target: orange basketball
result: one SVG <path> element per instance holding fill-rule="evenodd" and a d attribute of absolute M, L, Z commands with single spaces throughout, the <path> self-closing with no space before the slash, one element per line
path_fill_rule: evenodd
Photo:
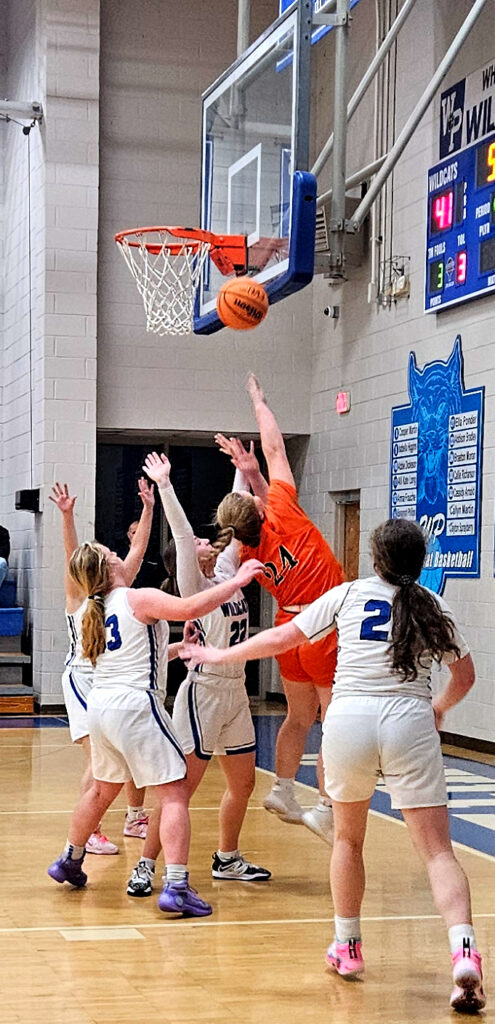
<path fill-rule="evenodd" d="M 237 330 L 244 330 L 251 329 L 259 325 L 264 318 L 268 310 L 269 303 L 267 294 L 263 286 L 250 277 L 244 276 L 231 279 L 225 282 L 220 289 L 217 300 L 217 310 L 220 318 L 225 325 Z"/>

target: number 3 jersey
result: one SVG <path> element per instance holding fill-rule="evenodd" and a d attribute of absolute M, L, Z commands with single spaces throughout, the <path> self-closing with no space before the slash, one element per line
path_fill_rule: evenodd
<path fill-rule="evenodd" d="M 153 625 L 146 625 L 136 619 L 128 602 L 129 587 L 117 587 L 105 597 L 106 650 L 97 658 L 93 679 L 93 688 L 111 685 L 122 685 L 145 690 L 159 692 L 164 698 L 166 691 L 169 628 L 167 622 L 161 620 Z"/>
<path fill-rule="evenodd" d="M 402 681 L 400 676 L 392 670 L 389 655 L 392 621 L 392 603 L 397 588 L 378 577 L 374 576 L 338 586 L 327 592 L 292 620 L 313 644 L 336 628 L 338 632 L 338 656 L 332 699 L 345 694 L 403 695 L 424 698 L 431 698 L 431 675 L 432 657 L 426 652 L 417 665 L 418 677 L 412 681 Z M 456 628 L 451 610 L 444 600 L 437 595 L 432 595 L 454 624 L 454 640 L 463 658 L 469 651 L 465 640 Z M 448 651 L 442 660 L 446 664 L 455 660 L 455 655 Z"/>

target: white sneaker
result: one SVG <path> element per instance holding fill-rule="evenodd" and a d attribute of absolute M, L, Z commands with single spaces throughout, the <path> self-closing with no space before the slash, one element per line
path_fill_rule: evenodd
<path fill-rule="evenodd" d="M 119 850 L 118 846 L 110 841 L 98 828 L 92 833 L 87 842 L 85 848 L 87 853 L 101 855 L 113 855 L 118 854 Z"/>
<path fill-rule="evenodd" d="M 263 805 L 266 810 L 277 815 L 283 822 L 298 824 L 302 824 L 303 814 L 303 810 L 292 793 L 291 794 L 283 793 L 282 789 L 277 782 L 263 800 Z"/>
<path fill-rule="evenodd" d="M 333 816 L 332 807 L 319 803 L 312 808 L 303 812 L 302 817 L 302 823 L 331 846 L 333 842 Z"/>

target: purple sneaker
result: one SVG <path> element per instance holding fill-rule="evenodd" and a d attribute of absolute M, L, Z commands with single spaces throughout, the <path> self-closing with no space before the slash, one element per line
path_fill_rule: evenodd
<path fill-rule="evenodd" d="M 71 859 L 68 853 L 64 852 L 46 871 L 57 882 L 62 883 L 66 881 L 76 888 L 80 888 L 86 885 L 87 879 L 87 875 L 82 869 L 82 864 L 84 859 L 85 853 L 79 858 L 75 859 Z"/>
<path fill-rule="evenodd" d="M 187 873 L 185 880 L 180 882 L 166 882 L 162 891 L 158 899 L 158 908 L 165 912 L 178 913 L 187 916 L 209 916 L 212 912 L 212 907 L 198 896 L 197 892 L 189 884 L 189 877 Z"/>

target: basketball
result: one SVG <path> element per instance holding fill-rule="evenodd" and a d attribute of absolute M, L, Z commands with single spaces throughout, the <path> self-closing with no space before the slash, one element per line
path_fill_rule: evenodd
<path fill-rule="evenodd" d="M 244 276 L 231 279 L 224 283 L 220 289 L 217 300 L 217 310 L 220 318 L 225 325 L 237 330 L 246 330 L 251 329 L 259 325 L 266 315 L 269 303 L 267 294 L 263 286 L 251 278 Z"/>

